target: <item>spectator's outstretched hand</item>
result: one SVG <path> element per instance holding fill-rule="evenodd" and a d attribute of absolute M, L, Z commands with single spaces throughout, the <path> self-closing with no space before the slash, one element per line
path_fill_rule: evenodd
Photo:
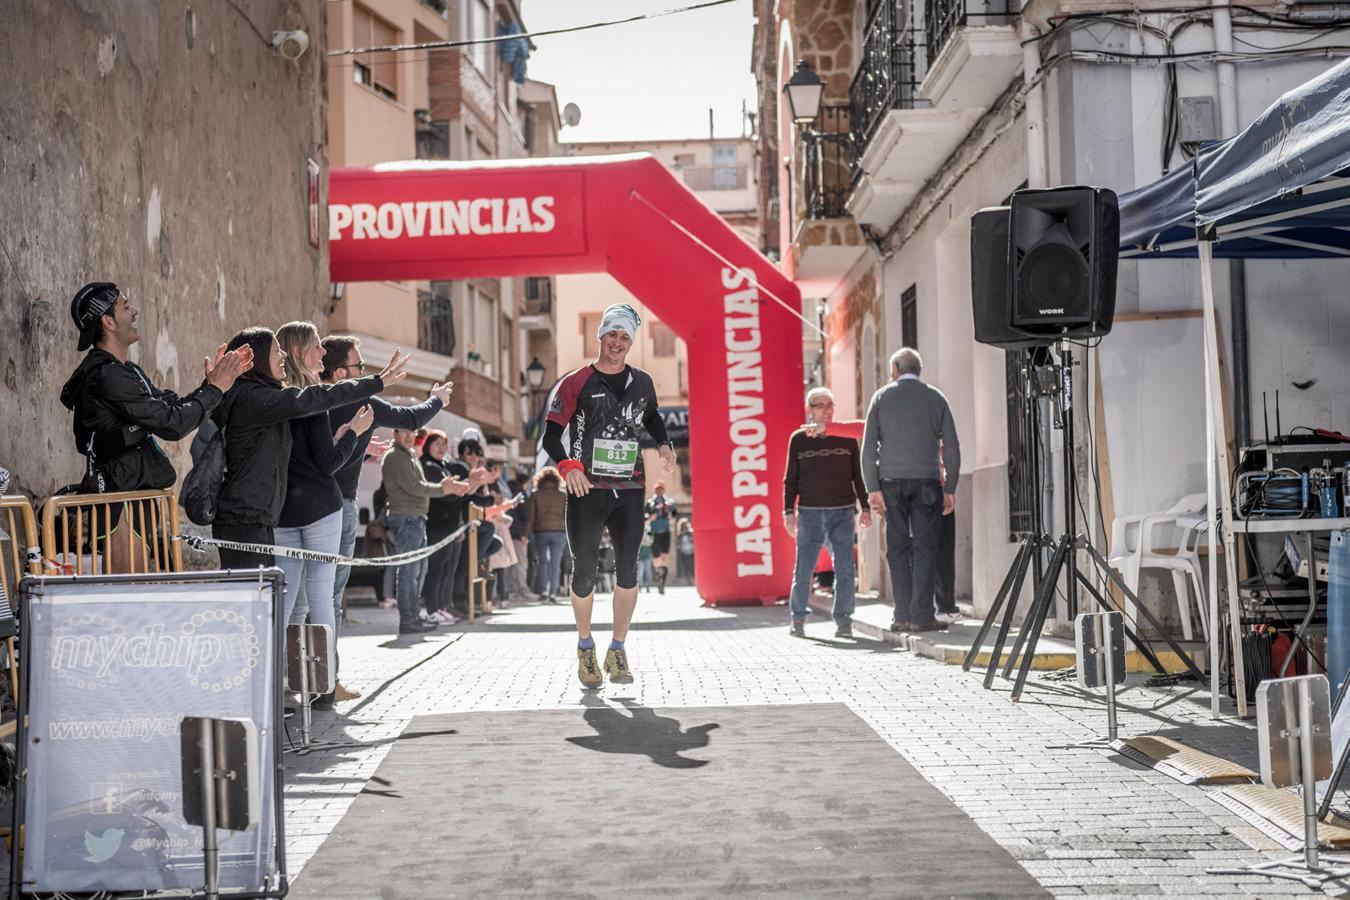
<path fill-rule="evenodd" d="M 444 383 L 434 384 L 429 393 L 431 397 L 440 400 L 442 407 L 447 407 L 453 388 L 453 382 L 448 381 Z"/>
<path fill-rule="evenodd" d="M 375 438 L 370 441 L 366 451 L 366 456 L 370 458 L 382 458 L 389 450 L 393 444 L 392 439 L 381 439 Z"/>
<path fill-rule="evenodd" d="M 396 350 L 392 359 L 379 374 L 386 388 L 406 377 L 406 367 L 411 355 L 402 352 L 401 348 Z"/>

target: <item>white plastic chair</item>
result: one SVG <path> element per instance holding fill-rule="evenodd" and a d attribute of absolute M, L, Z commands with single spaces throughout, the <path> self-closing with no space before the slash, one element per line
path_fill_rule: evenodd
<path fill-rule="evenodd" d="M 1120 573 L 1130 591 L 1137 596 L 1140 576 L 1142 569 L 1164 569 L 1171 572 L 1184 637 L 1187 641 L 1194 639 L 1189 586 L 1193 591 L 1203 637 L 1208 640 L 1208 624 L 1206 616 L 1203 572 L 1198 553 L 1199 534 L 1206 526 L 1206 495 L 1194 494 L 1183 498 L 1167 511 L 1116 517 L 1112 524 L 1110 565 Z M 1138 614 L 1135 604 L 1126 598 L 1125 614 L 1132 623 Z"/>

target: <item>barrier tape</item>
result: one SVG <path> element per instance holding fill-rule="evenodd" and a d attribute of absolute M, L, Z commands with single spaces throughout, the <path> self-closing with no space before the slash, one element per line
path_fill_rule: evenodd
<path fill-rule="evenodd" d="M 175 536 L 174 540 L 186 544 L 190 549 L 201 551 L 207 546 L 211 546 L 243 552 L 281 556 L 311 561 L 353 566 L 379 567 L 404 565 L 427 558 L 463 536 L 474 522 L 466 522 L 463 526 L 436 543 L 419 549 L 389 556 L 370 558 L 357 558 L 317 551 L 272 545 L 238 542 L 185 534 Z"/>

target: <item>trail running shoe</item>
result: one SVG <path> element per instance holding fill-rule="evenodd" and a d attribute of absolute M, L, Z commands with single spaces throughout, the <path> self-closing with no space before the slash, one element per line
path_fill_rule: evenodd
<path fill-rule="evenodd" d="M 597 656 L 594 647 L 587 649 L 578 648 L 577 652 L 579 661 L 578 676 L 584 687 L 591 688 L 600 687 L 603 683 L 603 677 L 599 668 Z"/>
<path fill-rule="evenodd" d="M 622 649 L 609 649 L 606 654 L 604 666 L 604 670 L 609 676 L 612 683 L 628 684 L 633 682 L 634 678 L 628 665 L 626 657 L 626 651 Z"/>

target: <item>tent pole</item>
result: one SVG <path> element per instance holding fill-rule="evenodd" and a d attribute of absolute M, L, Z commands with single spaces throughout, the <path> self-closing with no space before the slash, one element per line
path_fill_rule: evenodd
<path fill-rule="evenodd" d="M 1212 274 L 1212 245 L 1205 240 L 1199 244 L 1205 329 L 1207 408 L 1208 463 L 1207 482 L 1211 504 L 1206 512 L 1210 527 L 1210 586 L 1211 692 L 1211 713 L 1217 716 L 1217 683 L 1218 635 L 1217 566 L 1215 525 L 1216 511 L 1213 504 L 1215 492 L 1222 512 L 1225 581 L 1227 590 L 1234 691 L 1240 719 L 1248 716 L 1245 683 L 1245 663 L 1242 642 L 1241 615 L 1236 573 L 1236 552 L 1232 528 L 1232 507 L 1229 468 L 1225 429 L 1221 427 L 1224 420 L 1218 356 L 1218 333 L 1215 313 Z"/>
<path fill-rule="evenodd" d="M 1208 551 L 1208 583 L 1207 596 L 1209 623 L 1210 709 L 1212 719 L 1220 718 L 1219 667 L 1219 649 L 1220 645 L 1217 556 L 1217 495 L 1215 474 L 1214 413 L 1212 406 L 1212 382 L 1214 377 L 1209 350 L 1211 340 L 1212 282 L 1210 271 L 1212 253 L 1210 243 L 1202 240 L 1197 244 L 1202 286 L 1205 353 L 1204 361 L 1206 447 L 1206 479 L 1207 499 L 1206 508 Z"/>

